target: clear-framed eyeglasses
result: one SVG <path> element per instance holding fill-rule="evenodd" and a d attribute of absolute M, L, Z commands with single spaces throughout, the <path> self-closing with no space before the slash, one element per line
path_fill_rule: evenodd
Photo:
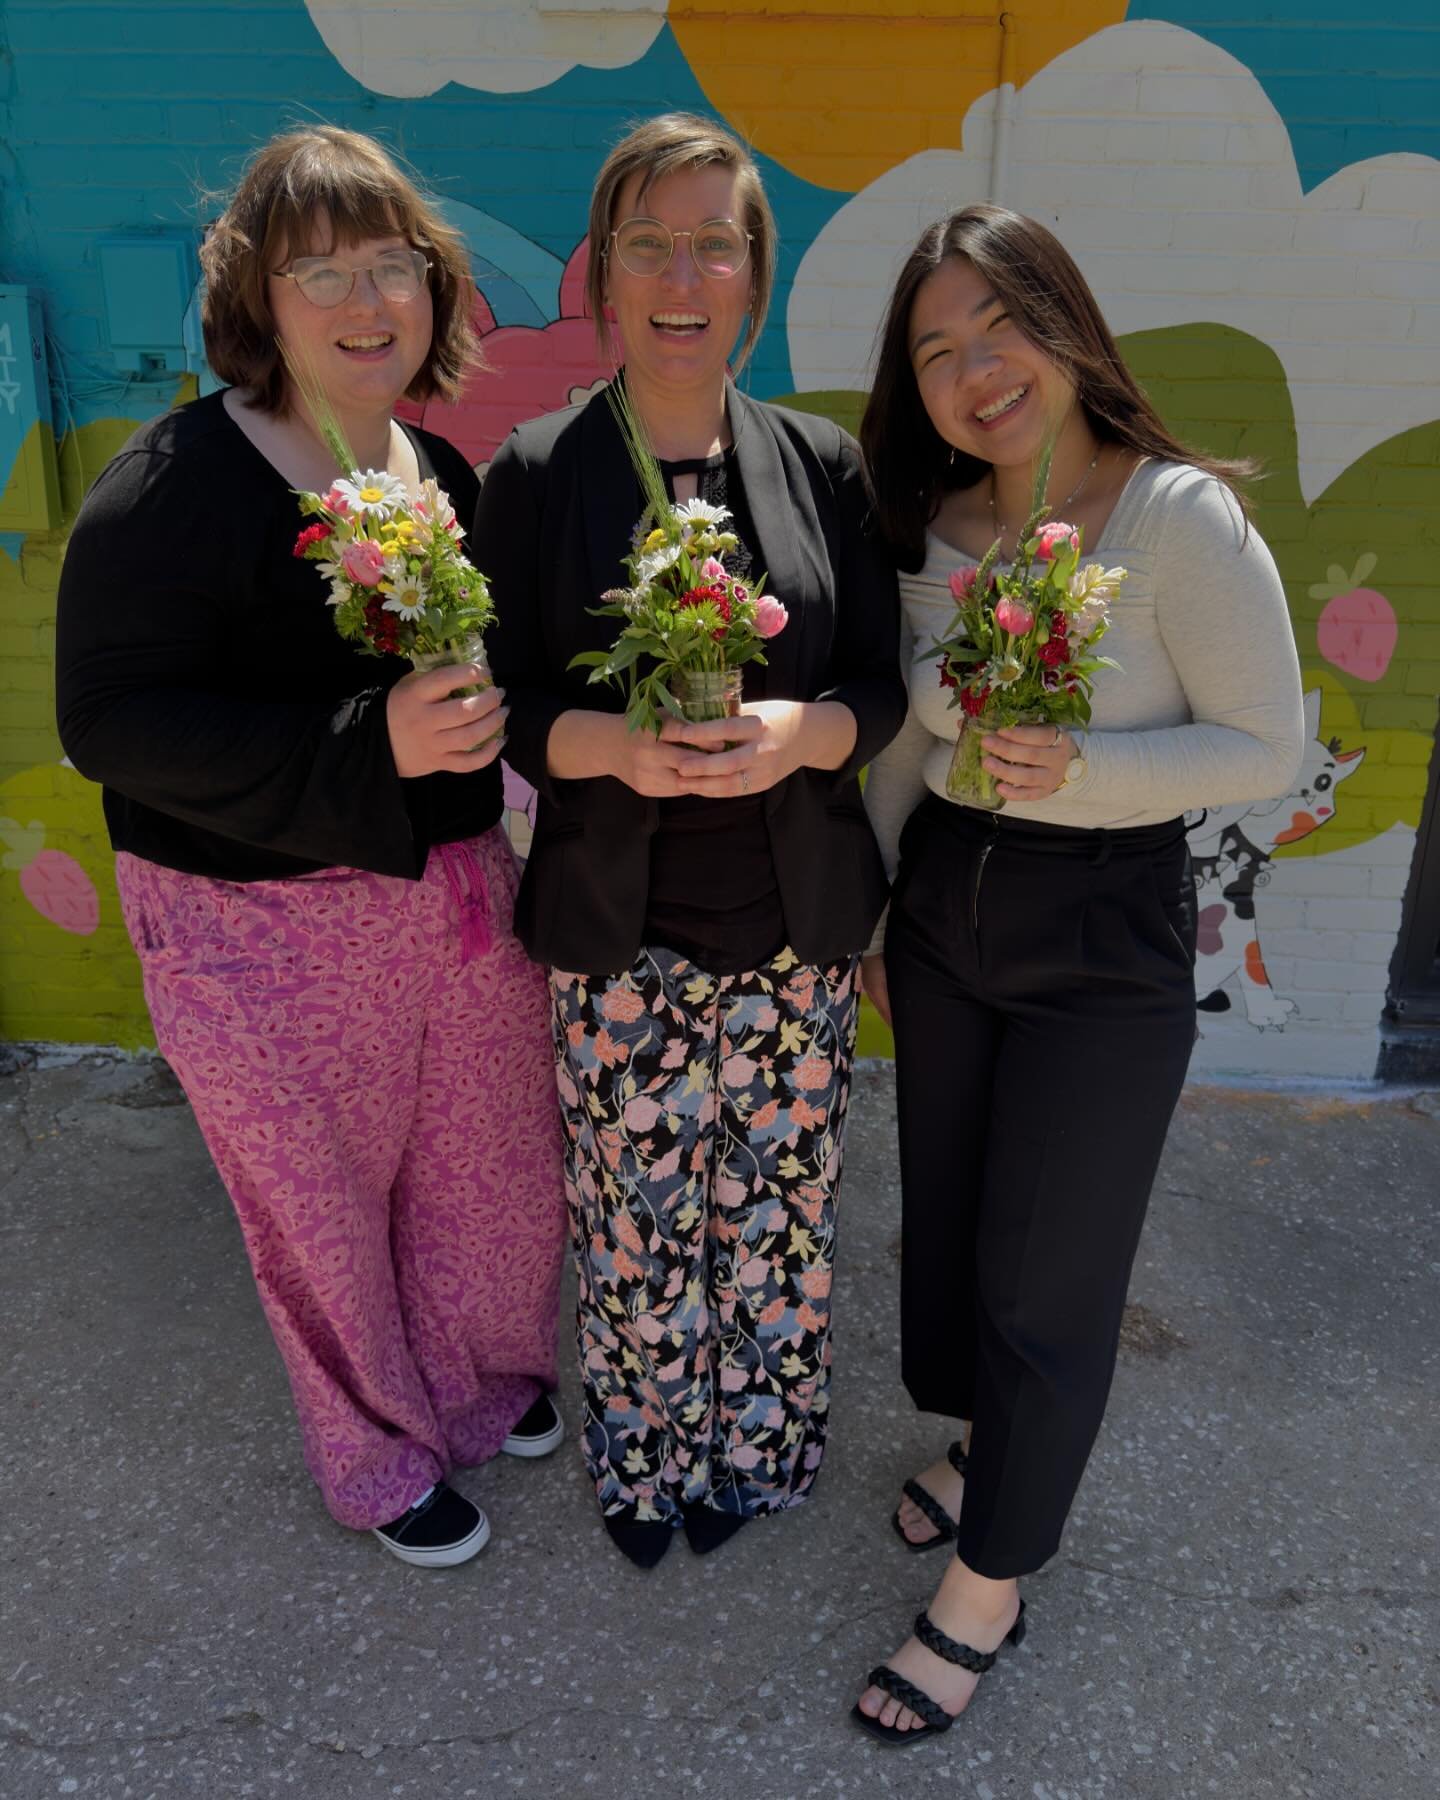
<path fill-rule="evenodd" d="M 356 275 L 362 272 L 369 274 L 378 294 L 391 303 L 402 304 L 414 299 L 420 292 L 431 264 L 418 249 L 397 249 L 383 254 L 363 270 L 332 257 L 314 256 L 294 258 L 288 269 L 271 271 L 276 275 L 294 281 L 301 294 L 312 304 L 324 310 L 342 304 L 352 292 Z"/>
<path fill-rule="evenodd" d="M 691 259 L 703 275 L 724 280 L 738 274 L 748 261 L 753 234 L 730 219 L 710 220 L 691 231 L 673 232 L 659 220 L 643 217 L 628 219 L 610 233 L 620 264 L 635 276 L 657 276 L 669 266 L 677 238 L 689 238 Z"/>

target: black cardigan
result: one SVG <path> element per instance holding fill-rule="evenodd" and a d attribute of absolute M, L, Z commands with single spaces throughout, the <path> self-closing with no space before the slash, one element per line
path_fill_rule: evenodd
<path fill-rule="evenodd" d="M 499 768 L 402 780 L 396 772 L 388 735 L 384 696 L 410 665 L 401 657 L 371 658 L 338 636 L 319 570 L 290 554 L 302 520 L 294 492 L 228 415 L 218 392 L 144 424 L 99 476 L 81 508 L 64 558 L 57 618 L 57 710 L 61 742 L 80 773 L 104 784 L 104 808 L 113 846 L 182 872 L 241 882 L 302 874 L 338 864 L 415 879 L 423 875 L 430 846 L 479 833 L 499 821 L 503 803 Z M 463 519 L 478 490 L 472 468 L 444 439 L 407 427 L 423 476 L 436 475 Z"/>
<path fill-rule="evenodd" d="M 532 957 L 553 966 L 599 975 L 627 968 L 640 947 L 658 803 L 611 777 L 559 781 L 546 771 L 547 741 L 555 719 L 572 708 L 622 712 L 625 695 L 566 667 L 578 650 L 608 647 L 617 622 L 589 614 L 601 592 L 625 580 L 621 562 L 643 503 L 604 390 L 585 404 L 520 425 L 498 451 L 481 489 L 471 552 L 490 578 L 500 620 L 491 635 L 492 662 L 510 708 L 506 759 L 539 793 L 536 827 L 516 912 L 516 930 Z M 826 419 L 756 402 L 731 388 L 728 401 L 737 463 L 755 524 L 755 566 L 767 571 L 766 588 L 789 608 L 789 625 L 767 648 L 767 694 L 773 698 L 840 701 L 855 714 L 858 740 L 839 771 L 802 769 L 766 792 L 766 813 L 789 944 L 806 963 L 823 964 L 863 949 L 887 896 L 884 872 L 861 802 L 857 773 L 898 732 L 906 712 L 906 693 L 898 665 L 898 601 L 893 567 L 866 531 L 868 503 L 855 441 Z"/>

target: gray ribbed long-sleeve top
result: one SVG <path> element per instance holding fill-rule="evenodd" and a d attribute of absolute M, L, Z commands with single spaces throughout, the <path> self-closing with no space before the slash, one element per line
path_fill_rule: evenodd
<path fill-rule="evenodd" d="M 1075 734 L 1087 763 L 1086 775 L 1040 802 L 1006 804 L 1012 815 L 1072 827 L 1129 827 L 1164 821 L 1193 808 L 1282 795 L 1298 773 L 1304 746 L 1300 670 L 1284 592 L 1273 557 L 1222 483 L 1194 466 L 1153 460 L 1142 462 L 1130 479 L 1096 545 L 1087 545 L 1083 560 L 1127 568 L 1102 649 L 1121 666 L 1098 672 L 1091 725 Z M 927 789 L 941 797 L 961 715 L 940 683 L 934 646 L 955 615 L 947 577 L 974 560 L 928 533 L 926 562 L 917 574 L 900 576 L 904 634 L 901 653 L 911 705 L 902 733 L 875 759 L 866 782 L 865 803 L 890 876 L 895 876 L 901 828 Z M 883 920 L 871 949 L 883 940 Z"/>

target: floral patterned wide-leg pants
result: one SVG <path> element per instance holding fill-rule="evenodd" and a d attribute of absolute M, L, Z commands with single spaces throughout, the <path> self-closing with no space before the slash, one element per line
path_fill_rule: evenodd
<path fill-rule="evenodd" d="M 577 1330 L 585 1408 L 583 1448 L 603 1512 L 678 1521 L 680 1505 L 697 1503 L 748 1517 L 781 1510 L 805 1499 L 822 1459 L 827 1423 L 835 1211 L 858 1008 L 855 958 L 825 969 L 803 966 L 789 949 L 756 971 L 716 978 L 675 953 L 649 946 L 621 976 L 593 977 L 551 970 L 559 1090 L 568 1143 L 567 1178 L 579 1284 Z"/>
<path fill-rule="evenodd" d="M 359 1529 L 393 1520 L 454 1465 L 485 1462 L 540 1393 L 555 1386 L 556 1329 L 565 1235 L 562 1136 L 552 1085 L 546 982 L 509 930 L 518 875 L 501 830 L 433 850 L 421 882 L 347 869 L 241 884 L 181 874 L 124 853 L 117 858 L 117 884 L 160 1047 L 182 1083 L 238 1217 L 264 1310 L 291 1382 L 308 1466 L 336 1520 Z"/>

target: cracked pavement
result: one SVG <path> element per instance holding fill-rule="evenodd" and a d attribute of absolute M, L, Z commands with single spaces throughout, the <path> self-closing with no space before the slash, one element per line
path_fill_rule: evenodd
<path fill-rule="evenodd" d="M 11 1056 L 0 1097 L 0 1798 L 302 1795 L 303 1800 L 533 1796 L 911 1797 L 968 1800 L 1430 1799 L 1440 1744 L 1440 1602 L 1435 1509 L 1440 1345 L 1440 1111 L 1433 1096 L 1348 1099 L 1192 1088 L 1176 1118 L 1141 1248 L 1111 1410 L 1060 1555 L 1026 1585 L 1031 1635 L 983 1681 L 968 1716 L 943 1740 L 895 1754 L 860 1737 L 845 1716 L 869 1666 L 897 1645 L 940 1574 L 939 1559 L 907 1555 L 888 1527 L 899 1484 L 944 1447 L 946 1423 L 914 1413 L 899 1386 L 896 1302 L 898 1205 L 890 1076 L 869 1070 L 857 1079 L 841 1225 L 832 1442 L 813 1504 L 788 1518 L 757 1523 L 705 1560 L 678 1543 L 653 1574 L 624 1564 L 600 1530 L 572 1438 L 548 1461 L 498 1461 L 455 1478 L 491 1515 L 491 1545 L 459 1571 L 415 1571 L 330 1523 L 303 1469 L 283 1375 L 255 1301 L 235 1225 L 187 1109 L 162 1065 L 99 1058 L 48 1069 Z M 962 1121 L 936 1154 L 966 1153 Z M 561 1408 L 574 1421 L 574 1377 L 567 1368 Z"/>

